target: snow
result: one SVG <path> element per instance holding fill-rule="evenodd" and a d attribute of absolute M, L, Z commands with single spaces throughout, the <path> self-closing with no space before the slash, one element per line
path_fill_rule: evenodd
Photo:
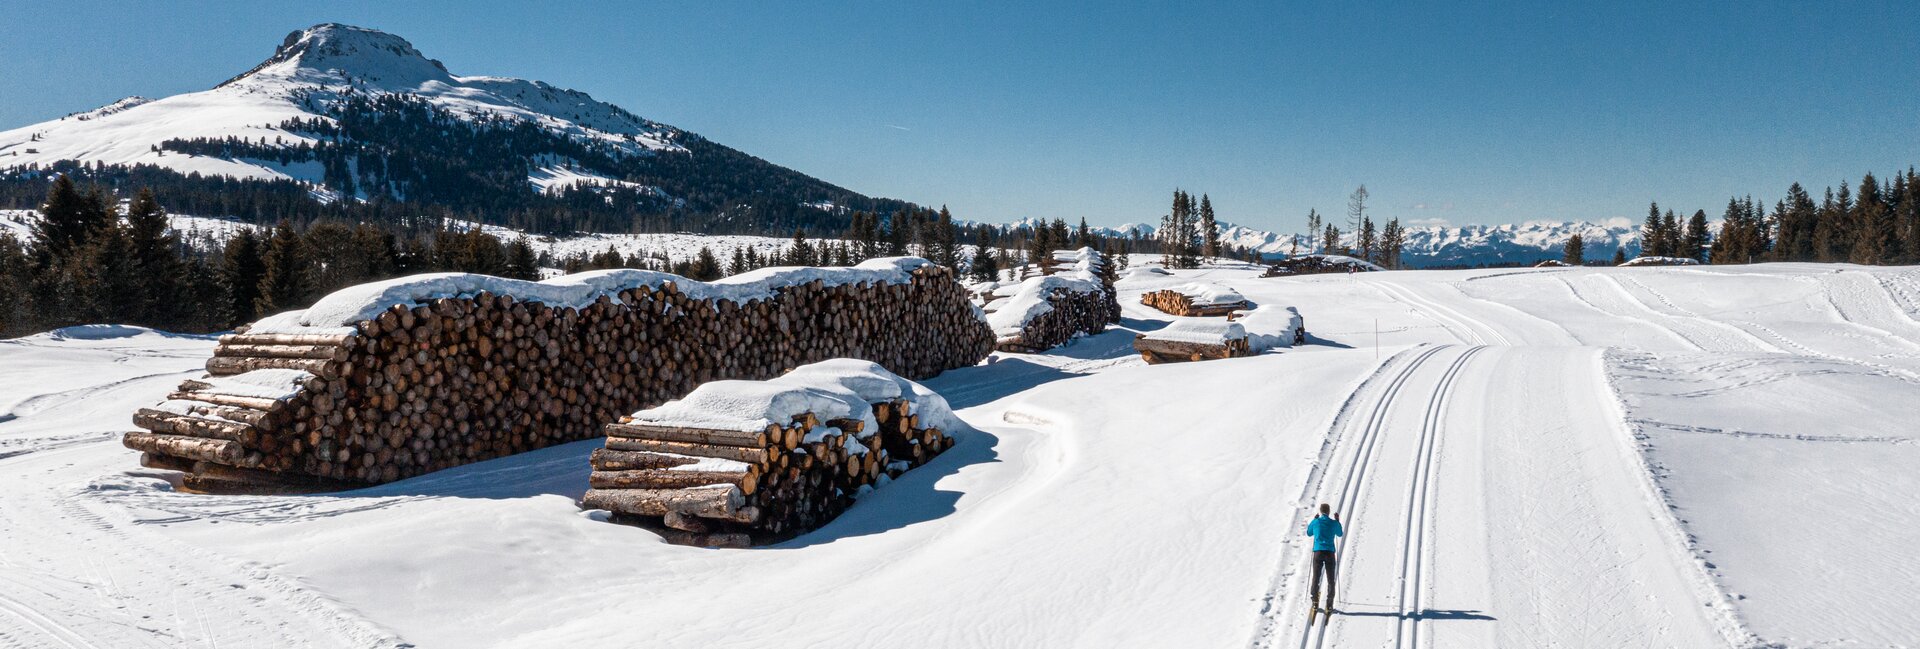
<path fill-rule="evenodd" d="M 525 646 L 1304 646 L 1545 646 L 1904 646 L 1919 637 L 1920 529 L 1920 434 L 1920 269 L 1772 263 L 1755 266 L 1405 271 L 1261 279 L 1258 269 L 1200 268 L 1120 281 L 1123 326 L 1038 354 L 995 353 L 990 362 L 923 381 L 963 420 L 953 449 L 867 497 L 826 527 L 768 549 L 720 551 L 669 545 L 644 529 L 607 524 L 577 507 L 597 440 L 559 446 L 351 492 L 301 496 L 210 496 L 179 492 L 114 439 L 129 415 L 200 372 L 212 340 L 114 328 L 0 340 L 0 638 L 22 646 L 520 647 Z M 1136 303 L 1142 291 L 1201 281 L 1220 283 L 1267 307 L 1237 321 L 1254 334 L 1270 305 L 1288 305 L 1314 320 L 1314 344 L 1248 358 L 1146 366 L 1130 348 L 1134 336 L 1180 320 Z M 1299 531 L 1318 502 L 1334 503 L 1347 525 L 1337 615 L 1322 629 L 1304 630 L 1305 547 Z M 755 593 L 753 615 L 735 614 L 742 592 Z"/>
<path fill-rule="evenodd" d="M 763 381 L 722 380 L 705 383 L 683 398 L 632 414 L 636 422 L 666 426 L 754 432 L 775 425 L 786 426 L 801 414 L 812 413 L 818 420 L 855 419 L 864 421 L 863 438 L 880 430 L 870 405 L 899 398 L 908 401 L 910 412 L 919 416 L 922 426 L 954 431 L 966 425 L 952 415 L 944 399 L 920 385 L 889 372 L 876 363 L 855 359 L 835 359 L 802 366 L 774 379 Z"/>
<path fill-rule="evenodd" d="M 1666 266 L 1699 265 L 1699 261 L 1695 259 L 1663 256 L 1640 256 L 1623 263 L 1619 266 Z"/>
<path fill-rule="evenodd" d="M 1216 318 L 1194 318 L 1175 321 L 1159 329 L 1145 333 L 1147 339 L 1215 345 L 1222 345 L 1231 340 L 1241 340 L 1247 338 L 1247 332 L 1244 326 L 1239 323 Z"/>
<path fill-rule="evenodd" d="M 1173 289 L 1189 298 L 1195 307 L 1206 307 L 1245 302 L 1246 298 L 1239 293 L 1228 287 L 1215 283 L 1189 283 Z"/>
<path fill-rule="evenodd" d="M 262 227 L 229 219 L 184 215 L 168 214 L 169 229 L 183 241 L 194 248 L 203 250 L 222 245 L 241 230 L 260 232 Z M 12 235 L 17 240 L 24 242 L 33 239 L 32 224 L 41 218 L 37 210 L 0 210 L 0 236 Z"/>
<path fill-rule="evenodd" d="M 911 271 L 931 263 L 916 257 L 875 258 L 851 267 L 767 267 L 706 283 L 663 272 L 632 269 L 610 269 L 565 275 L 536 282 L 469 273 L 428 273 L 356 285 L 326 295 L 309 308 L 272 315 L 253 324 L 248 333 L 317 334 L 350 334 L 355 324 L 373 318 L 394 305 L 418 305 L 438 298 L 469 297 L 482 292 L 511 296 L 520 301 L 540 302 L 555 308 L 584 308 L 601 297 L 610 297 L 626 289 L 674 284 L 680 292 L 696 300 L 727 300 L 741 304 L 772 298 L 779 289 L 819 281 L 828 286 L 870 283 L 902 284 L 911 281 Z"/>
<path fill-rule="evenodd" d="M 1247 331 L 1250 349 L 1256 353 L 1271 349 L 1292 346 L 1297 332 L 1303 328 L 1303 318 L 1295 307 L 1267 304 L 1248 311 L 1238 311 L 1236 321 Z"/>

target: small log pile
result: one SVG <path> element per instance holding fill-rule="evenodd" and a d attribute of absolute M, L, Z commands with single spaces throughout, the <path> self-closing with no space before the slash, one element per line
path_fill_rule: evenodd
<path fill-rule="evenodd" d="M 988 320 L 997 337 L 996 349 L 1009 352 L 1039 353 L 1068 342 L 1076 336 L 1097 334 L 1105 331 L 1107 325 L 1120 322 L 1121 313 L 1110 265 L 1102 254 L 1090 248 L 1054 252 L 1050 273 L 1028 278 L 1018 283 L 992 287 L 984 291 L 981 306 L 990 314 Z M 1038 265 L 1030 265 L 1019 271 L 1045 268 Z"/>
<path fill-rule="evenodd" d="M 1109 302 L 1113 301 L 1112 293 L 1106 290 L 1086 291 L 1063 287 L 1044 288 L 1044 299 L 1049 308 L 1039 315 L 1029 318 L 1009 335 L 1000 335 L 995 346 L 999 351 L 1025 353 L 1039 353 L 1066 343 L 1077 336 L 1103 333 L 1110 322 Z"/>
<path fill-rule="evenodd" d="M 1379 266 L 1350 257 L 1335 255 L 1306 255 L 1281 260 L 1269 265 L 1261 277 L 1277 277 L 1321 274 L 1381 271 Z"/>
<path fill-rule="evenodd" d="M 768 382 L 723 381 L 704 385 L 684 399 L 605 425 L 606 445 L 591 455 L 590 486 L 580 505 L 612 512 L 611 521 L 654 529 L 672 543 L 735 548 L 774 542 L 820 527 L 850 507 L 858 497 L 931 460 L 955 443 L 941 424 L 956 425 L 943 399 L 872 364 L 834 359 Z M 872 392 L 874 385 L 910 384 L 910 389 L 895 393 Z M 823 376 L 867 391 L 840 389 L 818 383 Z M 751 415 L 731 416 L 723 410 L 750 410 Z"/>
<path fill-rule="evenodd" d="M 1168 289 L 1144 293 L 1141 300 L 1143 304 L 1172 315 L 1187 317 L 1211 317 L 1224 316 L 1250 307 L 1250 303 L 1236 293 L 1226 292 L 1226 299 L 1198 286 L 1191 286 L 1178 289 Z"/>
<path fill-rule="evenodd" d="M 820 279 L 781 286 L 766 297 L 740 302 L 718 298 L 698 299 L 679 287 L 699 284 L 683 278 L 620 289 L 587 304 L 558 306 L 485 291 L 397 304 L 353 325 L 345 334 L 239 333 L 222 337 L 203 379 L 186 381 L 165 403 L 136 412 L 124 445 L 143 452 L 143 465 L 185 471 L 187 488 L 217 493 L 328 489 L 373 484 L 601 435 L 601 425 L 623 414 L 683 395 L 702 383 L 722 378 L 765 379 L 805 363 L 836 357 L 866 358 L 904 376 L 926 377 L 981 361 L 994 339 L 946 268 L 924 263 L 900 274 L 900 281 L 824 284 Z"/>
<path fill-rule="evenodd" d="M 1245 338 L 1225 340 L 1218 344 L 1199 342 L 1153 339 L 1141 334 L 1136 337 L 1135 347 L 1145 361 L 1150 364 L 1212 360 L 1244 357 L 1253 355 Z"/>

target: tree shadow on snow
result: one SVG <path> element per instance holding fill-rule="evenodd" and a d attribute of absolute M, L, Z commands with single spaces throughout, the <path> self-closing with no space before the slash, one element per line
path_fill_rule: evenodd
<path fill-rule="evenodd" d="M 927 464 L 909 471 L 887 485 L 872 492 L 825 526 L 787 541 L 772 545 L 766 549 L 799 549 L 844 539 L 881 533 L 944 517 L 956 512 L 956 504 L 963 492 L 937 489 L 936 482 L 969 466 L 998 462 L 997 436 L 984 431 L 969 430 L 956 433 L 957 444 Z"/>
<path fill-rule="evenodd" d="M 1351 612 L 1343 610 L 1337 612 L 1336 615 L 1355 617 L 1378 617 L 1414 620 L 1459 620 L 1492 621 L 1498 619 L 1475 610 L 1426 609 L 1417 612 L 1407 613 L 1392 611 L 1368 612 Z"/>
<path fill-rule="evenodd" d="M 1332 340 L 1318 337 L 1310 332 L 1305 335 L 1307 345 L 1322 346 L 1339 349 L 1353 349 L 1353 346 Z"/>
<path fill-rule="evenodd" d="M 447 469 L 390 483 L 359 489 L 313 495 L 341 497 L 435 496 L 492 499 L 512 499 L 551 494 L 565 496 L 576 501 L 584 495 L 591 470 L 588 458 L 592 451 L 604 446 L 604 438 L 593 438 Z"/>
<path fill-rule="evenodd" d="M 1017 355 L 998 357 L 990 364 L 950 370 L 937 377 L 920 382 L 945 397 L 951 408 L 957 410 L 980 405 L 1050 382 L 1081 375 L 1024 359 Z"/>

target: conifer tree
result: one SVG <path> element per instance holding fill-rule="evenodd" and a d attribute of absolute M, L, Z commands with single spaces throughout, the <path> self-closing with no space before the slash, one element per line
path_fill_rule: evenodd
<path fill-rule="evenodd" d="M 1627 260 L 1624 247 L 1616 247 L 1612 260 L 1612 265 L 1617 266 L 1624 264 Z"/>
<path fill-rule="evenodd" d="M 1663 224 L 1657 203 L 1652 203 L 1646 220 L 1643 224 L 1640 232 L 1641 256 L 1664 256 L 1668 253 L 1663 249 L 1665 238 L 1662 228 Z"/>
<path fill-rule="evenodd" d="M 185 267 L 180 256 L 178 236 L 170 231 L 168 218 L 155 199 L 150 189 L 142 189 L 131 203 L 126 216 L 126 232 L 131 250 L 134 286 L 132 298 L 137 301 L 129 306 L 134 321 L 151 326 L 171 329 L 181 325 L 188 306 L 187 279 L 184 273 Z"/>
<path fill-rule="evenodd" d="M 1377 236 L 1377 231 L 1370 217 L 1363 217 L 1356 243 L 1358 255 L 1362 260 L 1378 263 Z"/>
<path fill-rule="evenodd" d="M 303 306 L 307 302 L 309 289 L 307 259 L 301 237 L 287 221 L 281 221 L 268 241 L 262 257 L 264 272 L 259 284 L 259 295 L 255 302 L 255 311 L 263 316 Z"/>
<path fill-rule="evenodd" d="M 1323 225 L 1322 217 L 1317 212 L 1317 210 L 1310 208 L 1306 229 L 1308 240 L 1307 246 L 1310 254 L 1320 252 L 1319 243 Z"/>
<path fill-rule="evenodd" d="M 953 269 L 958 269 L 960 251 L 957 228 L 947 208 L 943 205 L 938 214 L 938 221 L 931 226 L 935 231 L 935 256 L 932 260 L 937 264 Z"/>
<path fill-rule="evenodd" d="M 736 275 L 745 272 L 749 269 L 744 251 L 742 247 L 735 247 L 726 271 L 727 276 Z"/>
<path fill-rule="evenodd" d="M 1396 217 L 1390 220 L 1384 229 L 1381 238 L 1382 262 L 1385 267 L 1397 269 L 1401 267 L 1401 257 L 1406 239 L 1406 232 Z"/>
<path fill-rule="evenodd" d="M 1882 264 L 1898 243 L 1898 236 L 1892 216 L 1892 212 L 1885 203 L 1877 179 L 1869 172 L 1862 180 L 1854 208 L 1851 231 L 1855 234 L 1849 261 L 1858 264 Z"/>
<path fill-rule="evenodd" d="M 1341 232 L 1337 226 L 1332 224 L 1327 224 L 1322 234 L 1323 250 L 1323 254 L 1344 255 L 1346 253 L 1341 236 Z"/>
<path fill-rule="evenodd" d="M 1209 197 L 1203 193 L 1200 203 L 1198 225 L 1203 243 L 1201 255 L 1210 262 L 1221 255 L 1219 227 Z"/>
<path fill-rule="evenodd" d="M 230 326 L 248 323 L 256 320 L 260 312 L 257 305 L 260 295 L 260 287 L 265 274 L 265 267 L 259 238 L 249 229 L 240 229 L 226 243 L 221 272 L 228 298 L 226 306 L 226 324 Z"/>
<path fill-rule="evenodd" d="M 975 250 L 970 262 L 969 272 L 974 280 L 982 282 L 993 281 L 998 278 L 998 261 L 989 242 L 985 228 L 976 230 Z"/>
<path fill-rule="evenodd" d="M 1565 243 L 1563 249 L 1563 262 L 1573 266 L 1584 266 L 1584 237 L 1577 233 L 1570 236 Z"/>
<path fill-rule="evenodd" d="M 718 259 L 708 247 L 702 246 L 699 250 L 689 269 L 689 278 L 704 281 L 712 281 L 718 279 L 722 276 L 722 270 Z"/>
<path fill-rule="evenodd" d="M 1702 262 L 1707 260 L 1708 245 L 1709 239 L 1707 220 L 1704 210 L 1696 210 L 1695 214 L 1691 216 L 1687 223 L 1679 256 L 1689 257 Z"/>
<path fill-rule="evenodd" d="M 1662 238 L 1661 242 L 1662 256 L 1673 257 L 1681 256 L 1681 241 L 1682 235 L 1678 221 L 1673 210 L 1669 208 L 1664 213 L 1661 220 L 1660 234 Z"/>
<path fill-rule="evenodd" d="M 804 230 L 796 229 L 788 252 L 784 261 L 784 265 L 795 266 L 819 266 L 819 260 L 814 246 L 806 240 Z"/>
<path fill-rule="evenodd" d="M 40 210 L 42 218 L 34 222 L 32 229 L 34 240 L 44 253 L 43 265 L 68 259 L 81 249 L 96 232 L 112 223 L 105 195 L 98 191 L 82 194 L 67 173 L 56 177 Z"/>
<path fill-rule="evenodd" d="M 505 276 L 511 278 L 532 281 L 540 280 L 539 263 L 532 247 L 523 235 L 508 244 L 506 252 L 505 267 Z"/>

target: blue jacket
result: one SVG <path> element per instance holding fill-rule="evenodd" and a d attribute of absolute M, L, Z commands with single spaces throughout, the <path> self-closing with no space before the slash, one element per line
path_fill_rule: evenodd
<path fill-rule="evenodd" d="M 1314 537 L 1313 551 L 1335 551 L 1335 538 L 1343 536 L 1344 531 L 1341 525 L 1337 520 L 1324 516 L 1318 516 L 1308 524 L 1306 535 Z"/>

